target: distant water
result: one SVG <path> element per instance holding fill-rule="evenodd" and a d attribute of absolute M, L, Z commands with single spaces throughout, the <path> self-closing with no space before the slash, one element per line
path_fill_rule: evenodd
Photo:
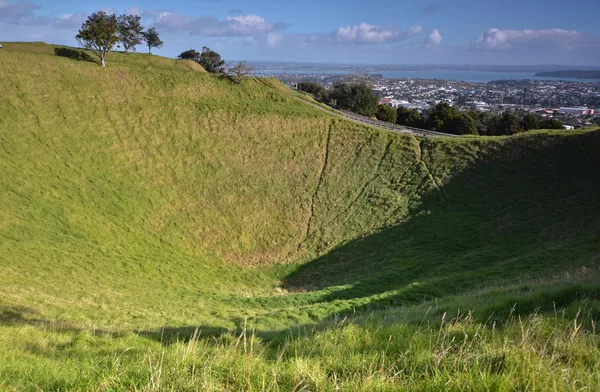
<path fill-rule="evenodd" d="M 567 78 L 536 77 L 534 72 L 505 72 L 483 71 L 456 71 L 434 70 L 412 70 L 410 71 L 371 71 L 368 73 L 377 74 L 381 74 L 385 78 L 434 79 L 460 81 L 476 83 L 485 83 L 498 80 L 522 80 L 526 79 L 533 80 L 564 81 L 575 82 L 593 82 L 600 83 L 600 80 Z M 349 74 L 353 71 L 343 70 L 296 70 L 266 69 L 264 70 L 257 70 L 256 73 L 263 74 L 272 74 L 276 75 L 285 74 L 296 75 L 317 74 L 332 75 Z"/>

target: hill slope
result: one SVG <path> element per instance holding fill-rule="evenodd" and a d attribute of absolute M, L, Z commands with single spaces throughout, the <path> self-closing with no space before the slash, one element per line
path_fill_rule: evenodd
<path fill-rule="evenodd" d="M 517 290 L 526 305 L 516 311 L 525 315 L 539 307 L 551 311 L 553 303 L 565 308 L 598 298 L 597 265 L 600 252 L 600 221 L 599 132 L 537 132 L 509 138 L 423 139 L 362 127 L 303 104 L 299 98 L 277 81 L 247 78 L 240 87 L 225 78 L 191 70 L 182 62 L 151 56 L 115 54 L 105 70 L 90 62 L 55 55 L 53 46 L 9 43 L 0 53 L 0 268 L 0 323 L 8 345 L 13 334 L 46 342 L 80 338 L 89 327 L 121 332 L 155 331 L 165 326 L 183 335 L 196 329 L 255 327 L 262 332 L 318 323 L 333 315 L 394 307 L 398 309 L 375 317 L 412 321 L 409 315 L 432 308 L 431 318 L 459 309 L 476 310 L 475 317 L 488 318 L 491 313 L 504 314 L 513 306 L 511 292 Z M 9 379 L 27 368 L 39 385 L 43 367 L 28 368 L 25 351 L 15 350 L 15 368 L 0 370 Z M 108 339 L 115 348 L 146 345 L 137 335 L 132 342 Z M 48 337 L 31 326 L 68 329 Z M 298 370 L 294 368 L 288 381 L 293 389 Z M 154 62 L 154 66 L 138 64 L 137 57 Z M 575 276 L 570 280 L 555 278 L 564 272 Z M 88 383 L 66 389 L 90 389 Z M 357 333 L 378 335 L 368 328 Z M 41 383 L 52 390 L 52 379 Z"/>

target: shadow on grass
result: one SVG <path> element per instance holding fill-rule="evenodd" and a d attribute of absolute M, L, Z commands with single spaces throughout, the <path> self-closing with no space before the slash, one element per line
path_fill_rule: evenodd
<path fill-rule="evenodd" d="M 225 73 L 218 73 L 220 74 L 216 74 L 218 79 L 229 83 L 231 84 L 238 85 L 234 77 Z"/>
<path fill-rule="evenodd" d="M 80 61 L 98 63 L 89 54 L 81 50 L 71 49 L 73 48 L 57 47 L 54 51 L 57 56 L 69 58 L 73 60 Z"/>
<path fill-rule="evenodd" d="M 597 173 L 600 162 L 600 131 L 566 137 L 541 135 L 512 138 L 495 147 L 464 171 L 455 175 L 437 190 L 423 197 L 420 210 L 425 211 L 403 224 L 357 240 L 300 267 L 285 278 L 284 287 L 292 293 L 289 297 L 308 295 L 308 300 L 294 307 L 331 306 L 324 311 L 320 320 L 326 319 L 328 315 L 370 311 L 394 306 L 418 304 L 430 299 L 466 293 L 496 282 L 507 282 L 558 273 L 583 265 L 598 263 L 600 251 L 600 177 Z M 238 320 L 236 331 L 201 326 L 167 327 L 151 331 L 135 331 L 138 335 L 166 344 L 189 341 L 192 337 L 229 339 L 241 335 L 244 329 Z M 591 292 L 573 287 L 528 296 L 516 292 L 515 299 L 521 301 L 520 312 L 530 312 L 538 308 L 550 310 L 553 305 L 566 306 L 585 297 L 600 298 L 600 293 L 593 287 Z M 58 324 L 37 319 L 35 312 L 24 308 L 0 308 L 0 324 L 19 325 L 54 326 Z M 308 331 L 331 324 L 316 322 L 294 328 L 260 332 L 256 336 L 275 341 L 302 330 Z M 428 140 L 422 143 L 423 157 L 432 173 L 436 176 L 435 149 L 448 148 L 444 141 Z M 483 310 L 496 314 L 506 312 L 515 302 L 514 297 L 507 296 Z M 276 307 L 283 310 L 293 306 L 288 298 L 281 297 L 283 302 Z M 339 300 L 349 301 L 350 305 L 339 306 Z M 62 330 L 78 330 L 61 325 Z"/>
<path fill-rule="evenodd" d="M 596 173 L 600 163 L 600 131 L 567 136 L 527 135 L 506 140 L 462 172 L 455 175 L 444 185 L 422 198 L 419 214 L 405 223 L 357 240 L 302 266 L 285 278 L 283 286 L 288 291 L 307 298 L 303 305 L 323 306 L 338 300 L 353 301 L 352 312 L 419 303 L 426 300 L 464 293 L 498 282 L 539 277 L 599 262 L 596 256 L 600 251 L 600 176 Z M 435 138 L 422 142 L 423 157 L 435 177 L 436 173 L 436 149 L 449 148 Z"/>
<path fill-rule="evenodd" d="M 437 190 L 423 197 L 420 210 L 425 211 L 405 223 L 356 240 L 299 268 L 285 278 L 284 287 L 292 294 L 276 298 L 248 299 L 249 305 L 261 302 L 262 307 L 271 307 L 272 312 L 262 316 L 273 321 L 293 317 L 298 309 L 316 322 L 292 328 L 256 333 L 263 339 L 276 341 L 303 331 L 326 328 L 331 317 L 358 314 L 400 306 L 411 306 L 467 294 L 499 284 L 500 289 L 513 282 L 531 281 L 520 286 L 520 292 L 493 290 L 481 297 L 458 297 L 437 310 L 442 312 L 477 309 L 479 321 L 484 322 L 493 315 L 494 320 L 502 320 L 512 315 L 527 315 L 537 311 L 552 312 L 556 307 L 566 308 L 582 300 L 597 301 L 600 297 L 600 286 L 577 284 L 538 286 L 533 279 L 552 276 L 584 266 L 598 266 L 600 250 L 600 177 L 595 173 L 600 164 L 600 131 L 566 137 L 538 135 L 509 139 Z M 166 329 L 145 335 L 164 343 L 166 335 L 185 341 L 196 333 L 196 327 Z M 431 171 L 435 175 L 435 158 L 436 140 L 427 140 L 421 146 Z M 202 336 L 219 336 L 224 331 L 199 329 Z M 244 323 L 237 320 L 238 329 L 227 333 L 241 335 Z"/>

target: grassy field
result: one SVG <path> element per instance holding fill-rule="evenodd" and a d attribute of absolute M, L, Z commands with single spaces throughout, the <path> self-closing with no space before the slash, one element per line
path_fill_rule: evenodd
<path fill-rule="evenodd" d="M 104 69 L 61 48 L 43 44 L 6 43 L 0 54 L 0 335 L 0 389 L 12 391 L 213 390 L 217 391 L 414 390 L 432 391 L 599 390 L 600 340 L 595 330 L 599 320 L 600 204 L 600 131 L 538 131 L 512 137 L 449 139 L 422 139 L 364 127 L 302 103 L 303 99 L 275 80 L 246 78 L 241 86 L 180 61 L 139 54 L 111 53 Z"/>

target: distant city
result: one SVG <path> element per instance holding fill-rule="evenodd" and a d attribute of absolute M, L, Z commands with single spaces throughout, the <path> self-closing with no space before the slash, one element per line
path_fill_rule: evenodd
<path fill-rule="evenodd" d="M 526 111 L 534 112 L 543 117 L 558 118 L 568 127 L 580 127 L 589 125 L 598 120 L 596 108 L 600 108 L 600 80 L 558 77 L 536 76 L 537 73 L 555 72 L 573 67 L 554 65 L 546 66 L 372 66 L 324 64 L 275 63 L 254 63 L 256 76 L 276 78 L 291 86 L 299 82 L 318 82 L 329 88 L 338 82 L 344 81 L 350 75 L 357 72 L 366 72 L 371 76 L 374 88 L 383 104 L 394 107 L 402 106 L 423 111 L 440 102 L 447 102 L 453 105 L 467 106 L 482 111 L 497 111 L 509 107 L 514 107 Z M 576 67 L 588 75 L 595 75 L 594 68 L 588 67 Z"/>

